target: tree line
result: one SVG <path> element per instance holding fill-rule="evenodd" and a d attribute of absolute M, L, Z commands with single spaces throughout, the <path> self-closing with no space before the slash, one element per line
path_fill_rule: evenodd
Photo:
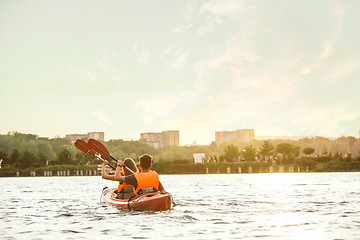
<path fill-rule="evenodd" d="M 360 161 L 360 140 L 353 137 L 343 137 L 333 140 L 321 137 L 314 138 L 305 138 L 297 141 L 283 140 L 268 140 L 245 142 L 238 142 L 226 143 L 219 145 L 213 142 L 209 145 L 187 146 L 170 146 L 162 148 L 155 148 L 147 144 L 137 141 L 125 141 L 120 139 L 103 142 L 113 156 L 120 159 L 128 157 L 135 159 L 142 154 L 148 153 L 154 156 L 155 162 L 168 162 L 189 164 L 193 162 L 193 153 L 205 153 L 206 157 L 203 162 L 273 162 L 277 164 L 283 164 L 296 163 L 300 161 L 310 161 L 307 159 L 316 159 L 315 162 L 342 161 Z M 0 159 L 2 159 L 2 167 L 11 167 L 19 169 L 24 169 L 42 167 L 50 165 L 95 165 L 99 164 L 98 160 L 77 150 L 69 140 L 62 138 L 42 138 L 34 134 L 25 134 L 17 132 L 12 132 L 5 135 L 0 135 Z"/>

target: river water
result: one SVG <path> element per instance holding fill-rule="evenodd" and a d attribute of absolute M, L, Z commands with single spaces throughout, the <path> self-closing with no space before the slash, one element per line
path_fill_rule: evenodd
<path fill-rule="evenodd" d="M 124 212 L 112 207 L 100 205 L 100 196 L 103 186 L 115 187 L 117 183 L 104 180 L 99 176 L 85 177 L 38 177 L 16 178 L 0 178 L 0 239 L 161 239 L 318 239 L 360 239 L 360 173 L 278 173 L 272 174 L 167 175 L 159 176 L 166 190 L 172 194 L 176 205 L 173 210 L 155 213 L 143 212 Z"/>

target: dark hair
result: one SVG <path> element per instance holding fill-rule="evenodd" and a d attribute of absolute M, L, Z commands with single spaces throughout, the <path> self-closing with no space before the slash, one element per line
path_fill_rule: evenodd
<path fill-rule="evenodd" d="M 124 161 L 124 165 L 126 166 L 124 169 L 125 176 L 127 176 L 131 174 L 132 174 L 126 167 L 127 167 L 131 169 L 134 173 L 135 172 L 138 170 L 134 161 L 132 158 L 125 158 Z"/>
<path fill-rule="evenodd" d="M 151 155 L 147 154 L 144 154 L 139 157 L 140 162 L 140 166 L 144 169 L 150 169 L 152 163 L 153 157 Z"/>

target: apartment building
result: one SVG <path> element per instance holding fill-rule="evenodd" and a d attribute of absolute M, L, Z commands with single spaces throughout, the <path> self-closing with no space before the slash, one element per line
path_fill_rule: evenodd
<path fill-rule="evenodd" d="M 234 141 L 245 142 L 250 141 L 255 139 L 254 130 L 255 129 L 238 129 L 240 130 L 232 131 L 219 131 L 215 132 L 215 141 L 217 144 L 221 144 L 225 142 L 230 142 Z"/>
<path fill-rule="evenodd" d="M 140 133 L 140 141 L 148 144 L 156 148 L 170 146 L 179 146 L 179 131 L 177 130 L 168 130 L 170 131 L 154 132 Z"/>
<path fill-rule="evenodd" d="M 89 132 L 86 134 L 66 134 L 65 139 L 67 139 L 73 143 L 78 139 L 88 139 L 92 138 L 98 140 L 100 140 L 104 141 L 104 132 Z"/>

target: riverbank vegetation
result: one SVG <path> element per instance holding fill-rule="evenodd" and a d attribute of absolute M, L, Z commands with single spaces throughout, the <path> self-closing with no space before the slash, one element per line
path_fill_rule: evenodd
<path fill-rule="evenodd" d="M 153 155 L 155 160 L 154 167 L 161 174 L 229 173 L 249 173 L 271 172 L 312 171 L 318 172 L 333 171 L 360 171 L 360 140 L 353 137 L 343 137 L 333 140 L 321 137 L 304 138 L 297 141 L 283 140 L 256 140 L 249 142 L 232 142 L 219 145 L 213 142 L 209 145 L 187 146 L 175 146 L 160 148 L 156 148 L 138 141 L 111 140 L 103 142 L 113 156 L 120 159 L 127 157 L 135 159 L 142 154 L 147 153 Z M 4 135 L 0 135 L 0 158 L 2 162 L 0 172 L 0 176 L 15 176 L 17 171 L 20 175 L 25 175 L 29 172 L 62 171 L 69 171 L 72 176 L 78 171 L 95 171 L 99 162 L 93 156 L 87 155 L 77 150 L 70 141 L 62 138 L 41 138 L 36 135 L 14 132 Z M 200 164 L 194 164 L 193 153 L 205 153 L 205 157 Z"/>

